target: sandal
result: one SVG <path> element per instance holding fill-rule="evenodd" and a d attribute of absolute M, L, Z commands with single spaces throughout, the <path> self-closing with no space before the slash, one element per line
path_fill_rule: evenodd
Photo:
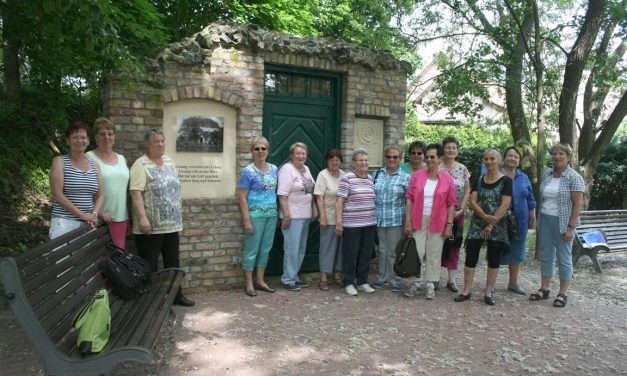
<path fill-rule="evenodd" d="M 550 291 L 551 290 L 546 290 L 542 288 L 538 289 L 538 292 L 530 294 L 529 300 L 534 301 L 544 300 L 548 299 Z"/>
<path fill-rule="evenodd" d="M 556 298 L 553 303 L 554 308 L 555 307 L 562 308 L 566 306 L 567 302 L 567 297 L 566 295 L 562 293 L 558 293 Z"/>
<path fill-rule="evenodd" d="M 329 286 L 327 281 L 321 281 L 320 280 L 319 285 L 320 290 L 324 291 L 328 291 L 329 290 Z"/>
<path fill-rule="evenodd" d="M 335 283 L 336 285 L 341 286 L 343 285 L 343 283 L 341 275 L 335 275 L 334 277 Z"/>

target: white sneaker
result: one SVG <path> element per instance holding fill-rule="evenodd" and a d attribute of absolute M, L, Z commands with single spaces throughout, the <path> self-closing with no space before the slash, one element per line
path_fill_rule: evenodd
<path fill-rule="evenodd" d="M 345 287 L 345 291 L 348 295 L 353 296 L 357 296 L 358 294 L 357 290 L 355 289 L 354 285 L 351 284 Z"/>
<path fill-rule="evenodd" d="M 372 293 L 376 291 L 367 283 L 365 284 L 360 285 L 356 288 L 358 288 L 358 290 L 368 293 Z"/>
<path fill-rule="evenodd" d="M 431 283 L 430 282 L 427 286 L 426 299 L 429 300 L 433 300 L 435 296 L 435 292 L 434 285 Z"/>

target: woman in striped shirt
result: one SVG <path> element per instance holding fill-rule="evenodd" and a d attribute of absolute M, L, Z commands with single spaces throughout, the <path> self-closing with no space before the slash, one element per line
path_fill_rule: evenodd
<path fill-rule="evenodd" d="M 98 215 L 103 203 L 101 176 L 97 164 L 85 154 L 85 150 L 89 144 L 88 127 L 84 122 L 75 121 L 68 128 L 65 133 L 67 144 L 70 150 L 66 155 L 58 156 L 53 159 L 50 175 L 50 180 L 53 202 L 51 224 L 48 236 L 53 239 L 77 228 L 85 223 L 94 228 L 98 221 Z"/>
<path fill-rule="evenodd" d="M 369 163 L 368 154 L 365 149 L 360 148 L 353 151 L 352 160 L 353 170 L 342 177 L 337 191 L 336 212 L 336 226 L 335 231 L 337 236 L 342 237 L 342 255 L 343 285 L 347 294 L 353 296 L 358 294 L 357 290 L 369 293 L 376 291 L 368 283 L 368 277 L 371 257 L 374 246 L 374 239 L 376 231 L 375 194 L 374 184 L 369 173 Z"/>

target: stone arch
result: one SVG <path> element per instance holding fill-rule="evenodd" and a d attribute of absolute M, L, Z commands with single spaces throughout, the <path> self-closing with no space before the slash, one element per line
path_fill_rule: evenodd
<path fill-rule="evenodd" d="M 244 99 L 240 94 L 211 85 L 207 84 L 197 84 L 195 85 L 183 86 L 176 88 L 162 90 L 163 103 L 165 104 L 180 100 L 189 99 L 209 99 L 233 107 L 238 110 L 240 109 Z"/>

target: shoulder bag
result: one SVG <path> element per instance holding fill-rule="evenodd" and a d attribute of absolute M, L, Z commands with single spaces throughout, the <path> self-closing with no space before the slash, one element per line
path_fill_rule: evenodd
<path fill-rule="evenodd" d="M 104 261 L 102 273 L 111 287 L 114 294 L 124 300 L 131 300 L 145 293 L 150 287 L 150 275 L 151 271 L 150 264 L 144 259 L 132 253 L 125 252 L 116 246 L 110 241 L 107 245 L 111 255 Z"/>
<path fill-rule="evenodd" d="M 393 269 L 397 276 L 404 278 L 416 276 L 420 277 L 421 262 L 418 256 L 417 250 L 414 238 L 410 236 L 406 236 L 398 242 L 396 249 L 396 257 Z"/>
<path fill-rule="evenodd" d="M 104 348 L 108 341 L 110 334 L 111 315 L 107 290 L 103 288 L 97 292 L 83 308 L 78 312 L 73 320 L 72 326 L 80 331 L 77 340 L 78 350 L 83 354 L 98 353 Z"/>

